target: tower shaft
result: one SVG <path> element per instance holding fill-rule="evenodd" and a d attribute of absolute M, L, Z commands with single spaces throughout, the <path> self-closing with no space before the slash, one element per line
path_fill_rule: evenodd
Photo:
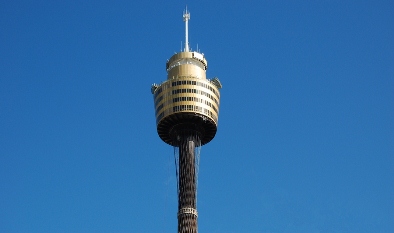
<path fill-rule="evenodd" d="M 196 198 L 196 178 L 195 149 L 196 145 L 199 145 L 199 140 L 198 136 L 187 132 L 180 135 L 179 152 L 179 180 L 178 209 L 178 233 L 197 233 L 197 221 Z"/>

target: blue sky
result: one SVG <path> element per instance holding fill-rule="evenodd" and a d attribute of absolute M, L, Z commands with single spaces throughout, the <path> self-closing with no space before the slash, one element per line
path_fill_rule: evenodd
<path fill-rule="evenodd" d="M 186 4 L 191 13 L 189 40 L 192 49 L 200 48 L 208 60 L 208 77 L 218 76 L 222 83 L 219 129 L 214 140 L 202 148 L 198 192 L 199 231 L 216 233 L 229 232 L 281 233 L 286 232 L 394 232 L 394 3 L 390 1 L 249 1 L 109 1 L 15 1 L 0 2 L 0 232 L 176 232 L 177 200 L 173 148 L 161 141 L 156 133 L 153 103 L 150 85 L 166 80 L 165 61 L 180 49 L 184 36 L 182 12 Z"/>

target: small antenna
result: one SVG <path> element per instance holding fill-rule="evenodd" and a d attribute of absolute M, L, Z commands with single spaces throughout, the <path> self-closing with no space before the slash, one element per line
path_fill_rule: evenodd
<path fill-rule="evenodd" d="M 190 14 L 187 10 L 187 6 L 186 5 L 186 9 L 183 14 L 183 20 L 185 23 L 185 52 L 189 52 L 188 34 L 188 22 L 190 18 Z"/>

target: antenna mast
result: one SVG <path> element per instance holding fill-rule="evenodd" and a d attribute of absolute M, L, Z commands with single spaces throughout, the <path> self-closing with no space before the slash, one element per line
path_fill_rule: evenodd
<path fill-rule="evenodd" d="M 189 52 L 189 48 L 188 35 L 188 22 L 190 18 L 190 14 L 187 10 L 187 6 L 186 9 L 183 15 L 183 20 L 185 23 L 185 52 Z"/>

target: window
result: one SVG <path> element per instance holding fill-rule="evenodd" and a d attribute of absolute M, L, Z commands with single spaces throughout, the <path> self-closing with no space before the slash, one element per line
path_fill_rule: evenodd
<path fill-rule="evenodd" d="M 157 117 L 157 121 L 158 121 L 164 116 L 164 112 L 163 112 Z"/>

